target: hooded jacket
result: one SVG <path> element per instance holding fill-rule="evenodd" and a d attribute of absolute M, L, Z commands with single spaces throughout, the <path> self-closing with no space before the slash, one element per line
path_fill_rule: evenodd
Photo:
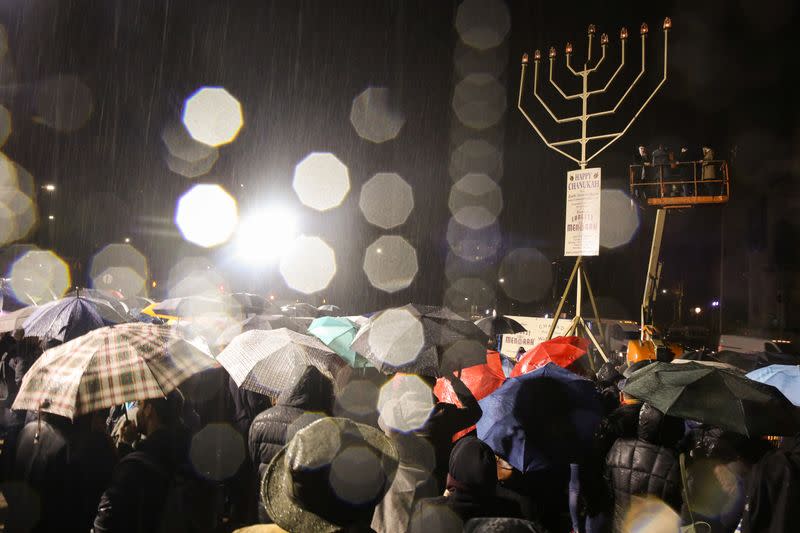
<path fill-rule="evenodd" d="M 315 367 L 309 365 L 301 373 L 293 386 L 283 391 L 274 405 L 257 415 L 251 424 L 248 437 L 248 445 L 251 459 L 258 472 L 258 479 L 262 479 L 268 465 L 272 459 L 288 442 L 295 433 L 321 416 L 327 416 L 331 411 L 333 403 L 333 383 Z M 267 518 L 263 504 L 259 503 L 259 514 L 262 521 Z"/>
<path fill-rule="evenodd" d="M 742 532 L 747 533 L 784 533 L 800 531 L 800 512 L 797 506 L 800 501 L 800 440 L 792 439 L 791 444 L 764 456 L 755 466 L 752 471 L 747 497 L 748 502 L 745 509 L 742 521 Z"/>
<path fill-rule="evenodd" d="M 447 481 L 447 496 L 423 500 L 420 504 L 423 508 L 442 506 L 449 508 L 463 522 L 478 517 L 502 517 L 521 518 L 522 512 L 519 503 L 508 497 L 505 491 L 498 487 L 497 480 L 496 460 L 493 452 L 485 442 L 473 437 L 465 437 L 456 443 L 450 457 Z"/>
<path fill-rule="evenodd" d="M 681 508 L 681 482 L 677 448 L 677 444 L 683 433 L 683 421 L 674 417 L 667 416 L 648 404 L 643 404 L 639 412 L 639 423 L 637 431 L 637 438 L 621 438 L 616 440 L 606 458 L 606 480 L 614 496 L 615 521 L 619 521 L 628 509 L 632 495 L 651 495 L 659 498 L 676 510 Z"/>

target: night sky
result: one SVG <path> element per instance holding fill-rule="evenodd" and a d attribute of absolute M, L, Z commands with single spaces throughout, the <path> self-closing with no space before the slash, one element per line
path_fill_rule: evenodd
<path fill-rule="evenodd" d="M 573 41 L 578 59 L 584 54 L 586 27 L 591 22 L 612 37 L 606 64 L 597 74 L 602 80 L 618 63 L 618 29 L 625 24 L 631 32 L 630 63 L 621 76 L 623 88 L 636 74 L 639 23 L 649 23 L 648 73 L 618 114 L 629 118 L 656 82 L 660 72 L 662 18 L 672 17 L 668 82 L 626 135 L 595 161 L 603 170 L 604 188 L 627 189 L 627 168 L 639 144 L 699 147 L 707 143 L 732 164 L 732 198 L 728 206 L 696 208 L 669 215 L 663 248 L 665 288 L 685 282 L 686 306 L 703 305 L 719 297 L 722 278 L 725 323 L 743 324 L 748 318 L 748 253 L 764 251 L 767 268 L 779 273 L 788 310 L 799 301 L 797 238 L 797 110 L 796 86 L 789 81 L 798 66 L 794 30 L 799 12 L 792 2 L 586 2 L 509 1 L 510 29 L 502 45 L 490 51 L 499 63 L 496 74 L 506 90 L 507 107 L 501 123 L 476 133 L 457 123 L 451 103 L 460 74 L 455 61 L 463 51 L 455 25 L 459 1 L 292 1 L 126 0 L 76 1 L 10 0 L 0 4 L 0 21 L 7 30 L 8 50 L 0 72 L 0 102 L 11 111 L 14 130 L 2 150 L 42 183 L 57 183 L 57 194 L 40 200 L 40 211 L 54 214 L 56 224 L 44 220 L 28 240 L 81 264 L 75 283 L 84 283 L 91 256 L 107 244 L 128 238 L 149 260 L 152 279 L 164 280 L 179 258 L 207 254 L 225 275 L 231 287 L 320 302 L 322 298 L 357 312 L 410 302 L 453 303 L 447 287 L 461 275 L 483 279 L 492 296 L 480 302 L 503 312 L 532 313 L 548 310 L 573 260 L 563 258 L 564 176 L 575 164 L 545 148 L 515 108 L 522 53 L 556 45 L 561 61 L 565 42 Z M 275 268 L 246 272 L 225 246 L 209 252 L 183 241 L 173 223 L 175 202 L 195 182 L 222 184 L 238 199 L 240 211 L 278 202 L 300 212 L 302 232 L 323 237 L 336 251 L 337 272 L 328 290 L 309 298 L 287 289 Z M 449 172 L 451 152 L 466 139 L 487 138 L 502 150 L 503 166 L 496 177 L 504 195 L 496 253 L 476 264 L 448 259 L 448 195 L 453 181 Z M 168 170 L 161 132 L 180 118 L 184 100 L 202 86 L 223 86 L 242 103 L 245 124 L 235 142 L 222 147 L 211 173 L 192 181 Z M 654 213 L 642 210 L 640 227 L 630 243 L 591 260 L 588 268 L 604 314 L 637 319 Z M 348 168 L 352 188 L 341 207 L 320 214 L 301 206 L 292 189 L 293 167 L 311 152 L 333 152 Z M 420 271 L 410 288 L 389 295 L 370 287 L 361 267 L 366 246 L 383 234 L 402 235 L 416 248 Z M 367 223 L 358 208 L 360 187 L 376 172 L 397 172 L 414 188 L 415 208 L 405 225 L 384 231 Z M 520 247 L 536 248 L 550 261 L 558 283 L 531 302 L 515 302 L 496 282 L 503 256 Z M 392 104 L 406 120 L 398 138 L 378 145 L 360 138 L 349 121 L 353 98 L 369 87 L 388 87 Z M 54 81 L 61 79 L 79 112 L 87 97 L 71 79 L 88 88 L 91 113 L 80 129 L 65 132 L 41 122 L 41 105 Z M 530 101 L 527 106 L 553 137 L 569 135 L 548 120 Z M 594 124 L 603 133 L 621 124 L 616 118 Z M 619 96 L 618 91 L 595 103 L 602 108 Z M 662 321 L 671 319 L 670 306 L 664 303 Z"/>

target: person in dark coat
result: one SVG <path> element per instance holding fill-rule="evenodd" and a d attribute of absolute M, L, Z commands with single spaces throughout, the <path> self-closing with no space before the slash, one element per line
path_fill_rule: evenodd
<path fill-rule="evenodd" d="M 191 522 L 197 527 L 209 529 L 208 513 L 211 507 L 199 505 L 191 509 L 177 505 L 172 490 L 178 485 L 176 479 L 191 479 L 194 475 L 189 460 L 190 433 L 181 422 L 183 397 L 176 389 L 166 397 L 140 401 L 136 415 L 136 426 L 145 437 L 134 450 L 118 463 L 114 470 L 111 483 L 101 496 L 94 522 L 94 533 L 143 532 L 166 530 L 177 530 L 176 524 Z"/>
<path fill-rule="evenodd" d="M 784 439 L 788 442 L 778 450 L 766 454 L 753 468 L 747 492 L 747 502 L 742 519 L 742 533 L 786 533 L 800 531 L 800 510 L 797 506 L 800 502 L 800 438 Z"/>
<path fill-rule="evenodd" d="M 682 499 L 680 470 L 678 458 L 677 445 L 683 434 L 684 425 L 681 419 L 665 415 L 649 404 L 644 403 L 639 412 L 639 421 L 636 438 L 621 438 L 616 440 L 607 456 L 605 477 L 614 497 L 614 516 L 615 530 L 619 530 L 620 525 L 634 497 L 641 496 L 656 496 L 678 512 Z"/>
<path fill-rule="evenodd" d="M 229 378 L 228 388 L 233 401 L 234 413 L 234 420 L 236 429 L 246 438 L 248 434 L 250 426 L 257 415 L 272 406 L 269 397 L 238 387 L 233 378 Z"/>
<path fill-rule="evenodd" d="M 21 531 L 45 532 L 62 530 L 73 530 L 79 526 L 74 512 L 76 504 L 75 493 L 70 474 L 70 439 L 73 428 L 70 419 L 42 412 L 37 421 L 26 424 L 17 437 L 15 455 L 3 489 L 8 505 L 8 514 L 4 531 Z"/>
<path fill-rule="evenodd" d="M 432 517 L 443 514 L 449 522 L 454 514 L 463 523 L 475 517 L 499 517 L 522 518 L 522 512 L 518 503 L 505 495 L 504 490 L 498 487 L 497 466 L 494 453 L 486 443 L 474 437 L 465 437 L 457 442 L 452 451 L 449 462 L 449 472 L 447 478 L 447 489 L 444 496 L 425 499 L 419 502 L 417 515 Z M 428 531 L 438 531 L 433 518 L 433 523 L 419 524 L 416 520 L 412 520 L 412 531 L 422 531 L 421 526 Z M 447 508 L 450 512 L 435 508 Z"/>
<path fill-rule="evenodd" d="M 284 390 L 273 406 L 258 414 L 251 425 L 248 438 L 250 457 L 257 472 L 258 480 L 262 479 L 269 463 L 287 443 L 296 432 L 321 417 L 328 416 L 331 412 L 333 404 L 333 383 L 315 367 L 308 366 L 295 376 L 294 385 Z M 259 520 L 263 523 L 270 522 L 263 504 L 259 503 Z"/>

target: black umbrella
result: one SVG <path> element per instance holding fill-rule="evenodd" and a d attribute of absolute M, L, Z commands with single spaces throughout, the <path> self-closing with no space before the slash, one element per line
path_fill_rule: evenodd
<path fill-rule="evenodd" d="M 480 319 L 474 322 L 484 333 L 491 337 L 495 337 L 499 335 L 519 333 L 526 331 L 526 329 L 518 322 L 506 316 L 500 315 L 497 315 Z"/>
<path fill-rule="evenodd" d="M 793 355 L 761 352 L 755 353 L 744 353 L 725 350 L 719 352 L 708 354 L 709 360 L 713 360 L 732 365 L 746 372 L 775 364 L 794 365 L 798 364 L 798 358 Z"/>
<path fill-rule="evenodd" d="M 287 316 L 292 317 L 304 317 L 317 318 L 320 314 L 318 309 L 312 305 L 304 302 L 285 305 L 281 307 L 281 312 Z"/>
<path fill-rule="evenodd" d="M 748 436 L 767 435 L 793 435 L 800 431 L 800 419 L 797 408 L 776 388 L 754 381 L 730 371 L 693 362 L 678 364 L 656 362 L 632 374 L 622 390 L 626 393 L 651 404 L 665 414 L 698 421 Z"/>
<path fill-rule="evenodd" d="M 230 297 L 241 305 L 242 312 L 246 315 L 253 315 L 266 314 L 275 310 L 274 306 L 264 297 L 256 294 L 240 292 L 241 293 L 232 293 Z"/>
<path fill-rule="evenodd" d="M 322 305 L 317 308 L 318 312 L 320 316 L 325 316 L 340 317 L 344 315 L 342 309 L 336 305 L 326 304 L 327 305 Z"/>
<path fill-rule="evenodd" d="M 433 376 L 484 363 L 487 337 L 474 323 L 445 308 L 410 304 L 403 307 L 388 309 L 372 316 L 367 324 L 360 329 L 351 346 L 358 353 L 369 359 L 376 368 L 385 373 L 404 372 Z"/>

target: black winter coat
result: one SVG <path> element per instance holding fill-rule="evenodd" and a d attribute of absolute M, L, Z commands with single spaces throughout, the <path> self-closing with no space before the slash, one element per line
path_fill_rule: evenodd
<path fill-rule="evenodd" d="M 681 493 L 682 489 L 678 456 L 676 445 L 682 434 L 683 422 L 679 419 L 663 415 L 649 404 L 644 404 L 639 413 L 639 424 L 636 438 L 619 438 L 611 448 L 606 459 L 606 471 L 605 476 L 614 496 L 615 523 L 622 519 L 629 506 L 632 495 L 650 495 L 658 497 L 677 511 L 680 510 L 682 499 Z"/>
<path fill-rule="evenodd" d="M 185 428 L 173 429 L 162 428 L 157 430 L 143 440 L 136 450 L 120 462 L 114 470 L 111 483 L 100 499 L 94 523 L 94 532 L 99 533 L 124 532 L 139 533 L 163 530 L 163 524 L 173 521 L 166 503 L 169 496 L 170 485 L 178 471 L 189 472 L 188 460 L 189 434 Z M 143 456 L 143 460 L 133 460 L 136 454 Z"/>
<path fill-rule="evenodd" d="M 250 427 L 248 439 L 249 450 L 251 459 L 258 472 L 258 480 L 262 478 L 270 461 L 291 439 L 295 432 L 322 416 L 329 414 L 333 404 L 333 383 L 316 368 L 308 366 L 294 386 L 284 391 L 278 398 L 274 406 L 267 409 L 256 416 Z M 262 521 L 267 519 L 263 505 L 259 502 L 259 516 Z"/>

